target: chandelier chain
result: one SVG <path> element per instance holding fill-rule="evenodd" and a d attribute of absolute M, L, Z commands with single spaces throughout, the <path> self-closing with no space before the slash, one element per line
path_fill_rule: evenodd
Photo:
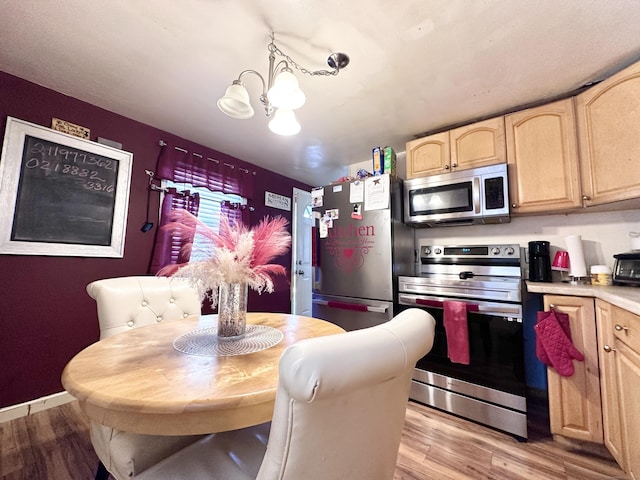
<path fill-rule="evenodd" d="M 320 70 L 312 71 L 300 65 L 293 60 L 290 56 L 286 54 L 275 45 L 274 41 L 273 32 L 271 38 L 271 42 L 269 45 L 269 50 L 283 57 L 300 72 L 312 76 L 327 76 L 336 75 L 339 73 L 339 69 L 330 70 Z"/>

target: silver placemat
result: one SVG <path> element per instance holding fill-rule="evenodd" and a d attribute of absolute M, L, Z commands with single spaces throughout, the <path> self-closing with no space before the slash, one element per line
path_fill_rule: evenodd
<path fill-rule="evenodd" d="M 217 327 L 213 327 L 195 330 L 191 332 L 184 334 L 174 340 L 173 345 L 176 350 L 186 354 L 204 356 L 230 356 L 254 353 L 274 346 L 280 342 L 284 336 L 280 330 L 272 327 L 261 325 L 247 325 L 245 336 L 238 340 L 219 340 L 217 336 Z"/>

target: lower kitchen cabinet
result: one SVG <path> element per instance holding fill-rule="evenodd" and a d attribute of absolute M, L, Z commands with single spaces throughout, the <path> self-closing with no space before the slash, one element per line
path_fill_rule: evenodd
<path fill-rule="evenodd" d="M 600 359 L 603 366 L 602 379 L 605 426 L 605 444 L 622 467 L 633 479 L 640 480 L 640 403 L 637 396 L 640 391 L 640 316 L 599 300 L 597 302 L 598 327 L 602 332 L 599 336 L 600 343 L 599 352 Z"/>
<path fill-rule="evenodd" d="M 601 393 L 603 416 L 603 422 L 604 444 L 612 455 L 621 466 L 625 464 L 622 446 L 622 428 L 617 376 L 616 357 L 614 353 L 615 337 L 613 333 L 612 310 L 612 305 L 601 300 L 596 300 L 597 337 L 599 362 L 601 379 Z"/>
<path fill-rule="evenodd" d="M 574 374 L 569 377 L 560 376 L 554 369 L 548 368 L 548 385 L 550 428 L 552 434 L 570 438 L 598 443 L 603 443 L 603 430 L 600 385 L 598 362 L 594 299 L 589 297 L 578 297 L 559 295 L 544 295 L 544 311 L 551 309 L 568 314 L 573 344 L 585 357 L 583 362 L 573 360 Z"/>

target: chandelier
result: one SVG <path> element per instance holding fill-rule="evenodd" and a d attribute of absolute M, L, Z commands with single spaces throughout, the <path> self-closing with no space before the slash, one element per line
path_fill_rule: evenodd
<path fill-rule="evenodd" d="M 237 79 L 226 89 L 225 95 L 217 101 L 218 108 L 224 113 L 234 118 L 241 119 L 250 118 L 255 114 L 242 78 L 251 73 L 259 77 L 262 83 L 262 92 L 259 98 L 265 110 L 267 117 L 273 116 L 269 123 L 269 129 L 276 134 L 285 135 L 293 135 L 299 132 L 301 128 L 295 116 L 294 110 L 299 108 L 306 102 L 306 96 L 299 87 L 298 81 L 294 75 L 291 66 L 302 73 L 313 76 L 320 76 L 337 75 L 341 69 L 349 65 L 349 57 L 343 53 L 332 53 L 326 61 L 333 70 L 323 70 L 311 71 L 299 65 L 289 56 L 283 53 L 274 43 L 274 33 L 271 31 L 271 41 L 268 45 L 269 57 L 269 69 L 266 82 L 262 75 L 256 71 L 251 69 L 242 71 Z M 276 54 L 284 58 L 276 64 Z"/>

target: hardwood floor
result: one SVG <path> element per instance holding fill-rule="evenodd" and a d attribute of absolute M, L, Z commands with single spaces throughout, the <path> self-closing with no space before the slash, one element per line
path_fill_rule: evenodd
<path fill-rule="evenodd" d="M 608 455 L 581 452 L 572 447 L 552 440 L 542 421 L 530 426 L 530 439 L 522 444 L 511 436 L 412 402 L 408 409 L 394 480 L 548 480 L 583 480 L 628 479 Z M 25 417 L 0 424 L 0 478 L 7 480 L 77 480 L 93 478 L 97 461 L 89 440 L 88 420 L 79 408 L 76 401 Z"/>

